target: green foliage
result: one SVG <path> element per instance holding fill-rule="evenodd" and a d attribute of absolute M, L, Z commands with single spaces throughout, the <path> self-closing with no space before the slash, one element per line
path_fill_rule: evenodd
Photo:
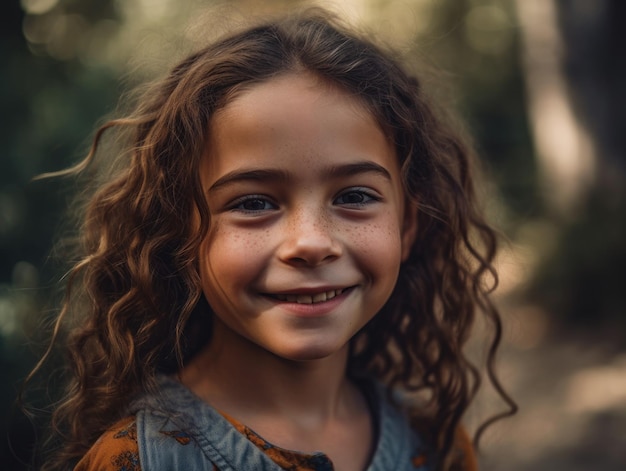
<path fill-rule="evenodd" d="M 0 460 L 6 470 L 26 469 L 24 461 L 28 461 L 37 429 L 13 403 L 22 381 L 41 353 L 44 300 L 50 296 L 50 280 L 60 277 L 46 261 L 72 189 L 66 181 L 30 181 L 39 173 L 61 169 L 80 158 L 96 121 L 115 106 L 118 93 L 118 79 L 110 69 L 88 67 L 76 58 L 62 62 L 44 54 L 34 55 L 22 34 L 24 15 L 17 2 L 1 2 L 0 11 L 4 64 L 0 76 L 0 99 L 4 116 L 0 130 L 0 139 L 3 144 L 3 157 L 0 161 L 0 368 L 2 375 L 0 402 L 5 405 L 0 410 Z M 101 14 L 95 11 L 112 2 L 92 2 L 91 14 Z M 35 405 L 44 406 L 45 391 L 39 391 Z M 84 9 L 86 2 L 73 2 Z"/>

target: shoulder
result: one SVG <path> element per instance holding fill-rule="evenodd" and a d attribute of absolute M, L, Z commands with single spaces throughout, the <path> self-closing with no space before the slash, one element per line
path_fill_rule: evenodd
<path fill-rule="evenodd" d="M 475 451 L 471 439 L 463 426 L 459 426 L 456 431 L 450 457 L 450 471 L 478 471 L 478 465 Z M 428 451 L 423 449 L 413 455 L 412 460 L 412 465 L 417 469 L 431 469 L 426 465 L 429 461 L 428 456 Z"/>
<path fill-rule="evenodd" d="M 436 453 L 427 437 L 426 431 L 430 427 L 417 426 L 417 420 L 411 420 L 410 408 L 406 404 L 401 395 L 389 400 L 383 385 L 377 384 L 375 388 L 369 390 L 376 393 L 368 397 L 375 399 L 374 405 L 379 409 L 379 429 L 378 446 L 374 456 L 375 460 L 378 454 L 385 455 L 391 454 L 401 460 L 396 462 L 410 462 L 409 469 L 420 471 L 430 470 L 433 466 L 432 460 L 436 458 Z M 478 471 L 477 458 L 472 441 L 464 426 L 460 425 L 456 430 L 450 454 L 451 465 L 450 470 L 455 471 Z M 382 466 L 374 469 L 392 469 Z"/>
<path fill-rule="evenodd" d="M 456 431 L 453 445 L 452 454 L 453 468 L 451 469 L 462 471 L 478 471 L 478 465 L 476 455 L 472 441 L 466 430 L 463 426 L 459 426 Z"/>
<path fill-rule="evenodd" d="M 104 433 L 95 443 L 75 467 L 75 471 L 140 471 L 141 467 L 139 457 L 136 422 L 134 416 L 129 416 L 117 422 Z"/>

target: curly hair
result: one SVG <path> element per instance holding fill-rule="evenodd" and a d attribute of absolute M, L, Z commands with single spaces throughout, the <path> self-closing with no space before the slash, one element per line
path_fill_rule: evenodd
<path fill-rule="evenodd" d="M 453 469 L 449 456 L 456 428 L 480 385 L 479 369 L 470 362 L 463 350 L 478 312 L 494 326 L 486 366 L 489 379 L 510 409 L 499 416 L 514 413 L 515 404 L 501 387 L 493 368 L 501 334 L 501 320 L 490 300 L 486 276 L 498 281 L 492 264 L 496 251 L 496 235 L 482 217 L 474 195 L 471 151 L 460 136 L 438 116 L 419 83 L 392 55 L 344 26 L 329 14 L 318 9 L 268 22 L 231 34 L 181 61 L 167 76 L 144 91 L 127 117 L 111 120 L 97 131 L 88 157 L 65 174 L 82 174 L 100 159 L 120 163 L 103 182 L 96 176 L 97 187 L 82 206 L 78 257 L 67 278 L 66 295 L 55 331 L 72 322 L 67 341 L 70 368 L 67 391 L 52 416 L 53 429 L 60 447 L 46 463 L 45 470 L 70 467 L 123 412 L 129 397 L 154 387 L 157 373 L 177 371 L 211 338 L 211 310 L 201 293 L 196 255 L 210 225 L 209 212 L 197 170 L 208 146 L 207 131 L 212 116 L 241 90 L 290 72 L 306 72 L 321 77 L 356 97 L 369 109 L 395 147 L 407 198 L 415 203 L 419 231 L 408 258 L 402 265 L 393 294 L 380 312 L 352 339 L 347 372 L 365 371 L 385 384 L 390 392 L 399 390 L 421 397 L 408 410 L 416 427 L 426 429 L 438 458 L 438 469 Z M 102 136 L 114 133 L 119 145 L 105 145 Z"/>

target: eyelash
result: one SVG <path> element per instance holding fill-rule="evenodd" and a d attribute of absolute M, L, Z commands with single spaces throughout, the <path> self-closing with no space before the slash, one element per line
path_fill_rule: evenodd
<path fill-rule="evenodd" d="M 381 198 L 372 192 L 362 188 L 350 188 L 344 191 L 337 196 L 333 201 L 334 203 L 341 198 L 351 194 L 358 195 L 365 198 L 365 201 L 354 202 L 348 203 L 342 203 L 345 205 L 360 207 L 369 205 L 370 204 L 381 201 Z"/>
<path fill-rule="evenodd" d="M 362 188 L 350 188 L 340 193 L 338 196 L 333 199 L 333 204 L 337 204 L 352 207 L 361 207 L 366 206 L 375 202 L 379 202 L 382 198 L 373 193 Z M 248 195 L 234 201 L 230 207 L 230 210 L 245 213 L 253 214 L 275 209 L 279 207 L 267 197 L 263 195 Z M 339 203 L 338 200 L 348 195 L 357 195 L 365 201 Z M 255 201 L 262 202 L 265 206 L 269 205 L 271 207 L 266 207 L 255 209 L 244 208 L 243 205 Z"/>
<path fill-rule="evenodd" d="M 260 195 L 248 195 L 234 201 L 230 209 L 234 211 L 245 213 L 256 213 L 270 209 L 276 209 L 277 205 L 271 202 L 266 196 Z M 271 208 L 255 209 L 247 209 L 243 207 L 243 205 L 253 201 L 258 201 L 271 206 Z"/>

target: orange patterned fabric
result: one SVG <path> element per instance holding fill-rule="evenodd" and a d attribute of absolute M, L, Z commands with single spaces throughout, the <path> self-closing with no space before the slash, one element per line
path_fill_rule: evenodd
<path fill-rule="evenodd" d="M 282 468 L 292 471 L 315 471 L 320 469 L 320 465 L 325 465 L 324 470 L 332 466 L 329 459 L 325 456 L 320 454 L 310 454 L 300 453 L 284 449 L 273 445 L 265 440 L 248 427 L 239 422 L 226 414 L 222 414 L 236 429 L 277 464 Z"/>
<path fill-rule="evenodd" d="M 100 437 L 75 468 L 75 471 L 141 471 L 135 420 L 135 416 L 130 416 L 119 421 Z M 320 469 L 320 465 L 328 466 L 328 458 L 320 454 L 306 454 L 294 452 L 277 447 L 269 443 L 249 428 L 230 417 L 224 414 L 225 418 L 244 436 L 253 443 L 270 458 L 282 468 L 297 471 L 313 471 Z M 457 434 L 455 442 L 455 461 L 462 464 L 461 471 L 477 471 L 478 467 L 471 441 L 464 429 L 460 428 Z M 183 432 L 162 432 L 182 446 L 190 444 L 191 437 Z M 412 464 L 416 469 L 425 464 L 427 458 L 423 455 L 418 455 L 412 459 Z M 215 465 L 214 471 L 219 471 Z"/>
<path fill-rule="evenodd" d="M 457 429 L 456 433 L 453 453 L 456 453 L 455 459 L 460 465 L 462 471 L 478 471 L 478 464 L 474 448 L 472 441 L 464 427 L 461 426 Z"/>
<path fill-rule="evenodd" d="M 113 426 L 98 439 L 92 447 L 76 466 L 74 471 L 141 471 L 140 463 L 135 420 L 134 416 L 122 419 Z"/>

